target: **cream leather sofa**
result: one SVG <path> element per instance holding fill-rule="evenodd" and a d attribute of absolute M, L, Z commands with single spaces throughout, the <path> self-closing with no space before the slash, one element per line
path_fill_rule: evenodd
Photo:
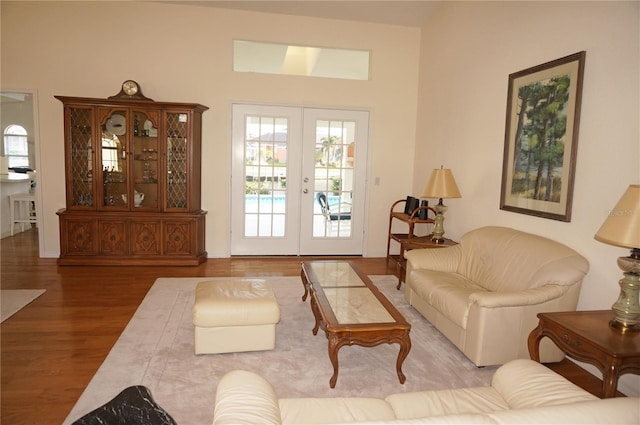
<path fill-rule="evenodd" d="M 618 398 L 601 400 L 571 383 L 544 366 L 530 360 L 515 360 L 500 367 L 495 373 L 490 387 L 484 387 L 402 393 L 390 395 L 384 399 L 362 397 L 340 398 L 303 398 L 279 399 L 270 383 L 255 373 L 238 370 L 227 373 L 220 381 L 217 389 L 213 425 L 261 424 L 339 424 L 343 423 L 430 424 L 636 424 L 640 423 L 640 398 Z"/>
<path fill-rule="evenodd" d="M 527 343 L 528 334 L 538 325 L 537 313 L 552 311 L 575 311 L 582 281 L 589 268 L 588 261 L 571 248 L 547 238 L 504 227 L 484 227 L 469 232 L 462 236 L 458 246 L 435 249 L 417 249 L 406 253 L 407 265 L 405 299 L 467 356 L 477 366 L 498 365 L 517 358 L 529 358 Z M 560 361 L 564 356 L 549 339 L 542 339 L 540 349 L 542 362 Z"/>

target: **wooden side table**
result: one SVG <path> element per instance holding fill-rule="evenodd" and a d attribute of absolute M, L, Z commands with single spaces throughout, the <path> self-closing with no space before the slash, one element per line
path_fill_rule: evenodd
<path fill-rule="evenodd" d="M 440 248 L 457 245 L 458 243 L 450 239 L 445 238 L 444 242 L 437 243 L 432 240 L 432 235 L 427 235 L 425 236 L 415 237 L 408 239 L 402 241 L 400 245 L 400 254 L 397 262 L 398 282 L 397 289 L 399 290 L 406 276 L 406 260 L 404 254 L 405 252 L 413 249 Z"/>
<path fill-rule="evenodd" d="M 420 206 L 409 215 L 403 212 L 393 210 L 402 203 L 406 203 L 406 200 L 402 199 L 393 203 L 390 209 L 387 246 L 387 264 L 391 261 L 397 262 L 402 260 L 402 253 L 399 255 L 391 254 L 391 242 L 392 240 L 401 245 L 405 241 L 418 237 L 415 233 L 415 224 L 433 224 L 434 220 L 429 218 L 423 219 L 419 219 L 421 211 L 427 210 L 428 215 L 430 210 L 434 216 L 436 211 L 432 208 L 427 206 Z M 408 229 L 407 233 L 393 233 L 392 230 L 394 219 L 407 225 Z"/>
<path fill-rule="evenodd" d="M 530 334 L 528 338 L 528 348 L 531 359 L 539 362 L 539 348 L 540 340 L 544 337 L 548 337 L 567 355 L 577 360 L 589 363 L 597 367 L 603 374 L 602 398 L 609 398 L 615 395 L 619 376 L 626 373 L 640 374 L 640 333 L 636 332 L 623 333 L 609 326 L 609 322 L 615 314 L 610 309 L 601 311 L 585 311 L 542 313 L 538 313 L 539 325 Z"/>

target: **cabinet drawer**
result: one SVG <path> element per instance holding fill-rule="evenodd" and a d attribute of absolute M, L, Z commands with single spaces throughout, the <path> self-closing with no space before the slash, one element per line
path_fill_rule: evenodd
<path fill-rule="evenodd" d="M 98 238 L 100 247 L 99 251 L 101 255 L 128 255 L 126 222 L 122 220 L 100 220 L 98 223 L 99 234 Z"/>
<path fill-rule="evenodd" d="M 137 255 L 157 255 L 161 253 L 161 225 L 160 221 L 131 221 L 132 254 Z"/>
<path fill-rule="evenodd" d="M 61 216 L 60 221 L 60 229 L 61 253 L 72 255 L 97 255 L 97 221 L 84 218 L 72 218 L 66 219 Z"/>
<path fill-rule="evenodd" d="M 195 222 L 193 221 L 184 222 L 172 221 L 166 221 L 164 224 L 165 241 L 164 249 L 164 253 L 170 255 L 178 255 L 193 254 L 195 250 L 192 243 L 195 234 L 194 229 Z"/>

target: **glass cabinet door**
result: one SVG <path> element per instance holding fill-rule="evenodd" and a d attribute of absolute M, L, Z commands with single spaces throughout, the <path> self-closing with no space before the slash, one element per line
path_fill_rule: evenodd
<path fill-rule="evenodd" d="M 155 111 L 137 111 L 133 110 L 133 139 L 132 150 L 133 154 L 132 171 L 133 183 L 134 181 L 133 200 L 129 202 L 135 208 L 158 210 L 159 204 L 158 164 L 160 156 L 158 140 L 158 131 L 157 124 L 159 116 L 159 112 Z"/>
<path fill-rule="evenodd" d="M 93 176 L 94 158 L 91 139 L 93 127 L 92 128 L 93 116 L 91 108 L 80 108 L 72 107 L 68 109 L 69 128 L 68 126 L 69 136 L 70 157 L 68 160 L 67 172 L 70 173 L 69 179 L 71 186 L 68 195 L 71 199 L 67 201 L 68 205 L 72 207 L 94 207 L 93 190 Z"/>
<path fill-rule="evenodd" d="M 169 112 L 166 117 L 167 157 L 166 170 L 166 208 L 187 208 L 188 181 L 188 114 Z"/>
<path fill-rule="evenodd" d="M 116 110 L 109 113 L 101 126 L 100 141 L 100 153 L 99 157 L 102 176 L 102 192 L 101 207 L 108 209 L 121 209 L 128 206 L 128 193 L 127 189 L 128 179 L 126 161 L 127 156 L 126 147 L 126 140 L 128 131 L 127 124 L 127 112 L 124 110 Z"/>

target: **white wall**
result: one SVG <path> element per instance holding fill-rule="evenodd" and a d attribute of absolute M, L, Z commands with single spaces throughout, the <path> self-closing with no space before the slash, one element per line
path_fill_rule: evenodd
<path fill-rule="evenodd" d="M 593 236 L 629 184 L 640 183 L 640 83 L 640 2 L 446 2 L 423 28 L 422 36 L 416 154 L 413 188 L 418 193 L 427 180 L 430 170 L 442 164 L 452 169 L 463 197 L 450 200 L 445 224 L 446 234 L 454 239 L 471 229 L 486 225 L 504 225 L 553 238 L 574 248 L 590 261 L 590 271 L 584 281 L 578 306 L 578 310 L 609 309 L 619 294 L 618 280 L 623 276 L 616 264 L 616 257 L 628 255 L 628 250 L 603 244 L 594 240 Z M 508 74 L 583 50 L 587 51 L 579 136 L 572 220 L 568 223 L 499 210 Z M 625 375 L 621 387 L 628 393 L 640 393 L 640 381 L 637 376 Z"/>
<path fill-rule="evenodd" d="M 206 247 L 210 257 L 225 257 L 229 255 L 230 104 L 234 101 L 266 102 L 275 104 L 366 109 L 371 111 L 369 159 L 371 181 L 378 176 L 380 185 L 368 185 L 368 203 L 373 212 L 367 218 L 365 255 L 380 256 L 385 254 L 387 217 L 386 211 L 391 203 L 404 195 L 412 180 L 411 155 L 414 149 L 420 30 L 413 28 L 247 12 L 206 7 L 145 2 L 28 2 L 2 1 L 2 10 L 2 87 L 22 87 L 38 89 L 42 165 L 38 170 L 43 198 L 44 251 L 46 256 L 59 256 L 58 220 L 55 212 L 64 206 L 63 139 L 62 105 L 53 95 L 106 98 L 117 93 L 122 81 L 130 78 L 139 82 L 145 95 L 156 100 L 201 103 L 211 108 L 203 116 L 203 209 L 207 210 Z M 372 50 L 371 81 L 363 81 L 232 73 L 232 39 L 241 39 Z"/>

